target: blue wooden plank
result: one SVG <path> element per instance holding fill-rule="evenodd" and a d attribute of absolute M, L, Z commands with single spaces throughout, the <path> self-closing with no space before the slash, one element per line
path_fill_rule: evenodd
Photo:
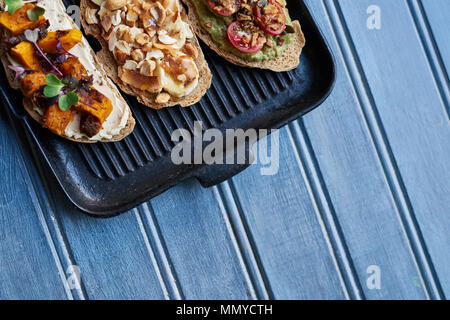
<path fill-rule="evenodd" d="M 450 140 L 450 126 L 439 88 L 436 83 L 425 53 L 422 49 L 413 18 L 406 2 L 381 0 L 378 4 L 382 10 L 383 27 L 379 30 L 371 31 L 364 28 L 365 20 L 361 15 L 372 2 L 368 0 L 356 1 L 340 1 L 345 20 L 354 45 L 354 51 L 359 57 L 367 82 L 366 91 L 370 88 L 369 104 L 375 109 L 375 119 L 369 121 L 384 135 L 384 144 L 392 154 L 393 170 L 388 170 L 388 179 L 392 180 L 397 197 L 404 202 L 404 223 L 424 274 L 429 276 L 431 290 L 438 298 L 450 294 L 450 270 L 447 265 L 450 260 L 450 235 L 447 230 L 450 223 L 450 203 L 447 199 L 450 188 L 450 150 L 447 145 Z M 406 90 L 407 94 L 398 94 Z"/>
<path fill-rule="evenodd" d="M 259 255 L 260 260 L 268 280 L 272 297 L 279 299 L 342 299 L 347 297 L 346 289 L 342 285 L 338 270 L 328 244 L 324 236 L 321 224 L 316 215 L 318 210 L 310 198 L 310 194 L 302 178 L 292 146 L 287 132 L 284 128 L 280 133 L 280 168 L 277 174 L 272 176 L 261 176 L 259 165 L 254 165 L 233 179 L 231 185 L 249 233 L 248 237 L 252 239 Z"/>
<path fill-rule="evenodd" d="M 51 247 L 51 241 L 42 222 L 42 214 L 31 184 L 17 143 L 10 126 L 6 121 L 6 114 L 2 112 L 0 118 L 0 169 L 2 173 L 0 180 L 1 185 L 0 204 L 0 299 L 64 299 L 71 298 L 71 293 L 65 291 L 63 283 L 65 277 L 57 257 Z"/>
<path fill-rule="evenodd" d="M 196 181 L 190 180 L 164 193 L 151 201 L 151 207 L 154 212 L 155 219 L 169 254 L 168 258 L 176 276 L 183 297 L 189 299 L 256 299 L 255 289 L 243 260 L 241 252 L 225 217 L 224 209 L 213 188 L 203 189 Z"/>
<path fill-rule="evenodd" d="M 288 298 L 309 297 L 320 297 L 322 293 L 317 288 L 327 288 L 334 294 L 340 290 L 325 280 L 326 284 L 317 285 L 323 272 L 321 259 L 327 260 L 328 253 L 323 250 L 325 240 L 317 240 L 319 249 L 323 257 L 307 261 L 301 270 L 291 258 L 309 250 L 301 236 L 302 232 L 312 229 L 321 230 L 320 223 L 327 225 L 323 229 L 325 236 L 331 238 L 331 246 L 348 290 L 353 297 L 382 298 L 426 298 L 424 290 L 416 286 L 414 280 L 419 275 L 407 241 L 403 234 L 389 190 L 371 144 L 371 139 L 364 127 L 364 122 L 357 106 L 357 99 L 349 84 L 350 80 L 342 68 L 343 59 L 338 59 L 339 80 L 336 89 L 325 106 L 314 112 L 304 120 L 317 130 L 310 129 L 315 138 L 313 145 L 319 152 L 321 169 L 316 167 L 311 151 L 303 124 L 291 126 L 293 144 L 298 149 L 295 153 L 286 146 L 282 147 L 281 173 L 272 177 L 260 177 L 258 168 L 252 168 L 234 179 L 239 200 L 260 256 L 274 295 Z M 383 271 L 383 286 L 381 290 L 371 290 L 366 287 L 367 267 L 378 263 Z M 320 3 L 311 1 L 311 6 L 322 25 L 327 26 L 326 13 Z M 330 184 L 332 203 L 329 203 L 327 192 L 318 176 L 324 165 L 327 185 Z M 282 240 L 287 237 L 286 245 L 274 248 L 272 244 Z M 284 230 L 277 233 L 278 239 L 272 239 L 274 230 Z M 305 207 L 310 207 L 308 216 L 302 213 Z M 309 270 L 320 270 L 319 275 L 312 275 Z M 281 139 L 282 146 L 289 137 L 285 135 Z M 300 224 L 289 220 L 304 218 Z M 367 193 L 362 192 L 368 184 L 370 188 Z M 319 239 L 322 235 L 308 231 Z M 342 239 L 341 231 L 350 238 Z M 289 236 L 294 232 L 300 233 L 297 237 Z M 326 274 L 335 268 L 329 265 Z M 355 284 L 353 271 L 358 277 Z M 306 187 L 302 179 L 309 180 Z M 386 232 L 393 235 L 386 239 Z M 370 217 L 381 217 L 372 221 Z M 360 286 L 364 292 L 360 294 Z M 315 123 L 308 118 L 314 118 Z"/>
<path fill-rule="evenodd" d="M 213 188 L 218 196 L 218 201 L 223 207 L 225 221 L 229 225 L 230 233 L 234 238 L 239 251 L 242 255 L 242 259 L 248 271 L 250 280 L 252 283 L 255 291 L 255 295 L 258 299 L 265 300 L 273 298 L 273 293 L 268 282 L 267 276 L 261 263 L 254 241 L 251 237 L 248 230 L 248 226 L 243 219 L 240 205 L 237 201 L 232 189 L 230 187 L 230 183 L 225 182 Z"/>
<path fill-rule="evenodd" d="M 147 236 L 140 227 L 136 215 L 136 211 L 131 211 L 117 217 L 109 219 L 97 219 L 87 216 L 73 206 L 63 194 L 52 178 L 50 185 L 51 190 L 58 190 L 54 199 L 55 206 L 53 213 L 61 223 L 66 243 L 72 253 L 74 262 L 80 269 L 82 283 L 85 293 L 85 298 L 92 299 L 165 299 L 170 298 L 160 271 L 150 247 L 146 245 Z"/>
<path fill-rule="evenodd" d="M 323 207 L 325 223 L 333 233 L 338 234 L 337 240 L 343 238 L 343 245 L 346 250 L 356 272 L 359 285 L 362 290 L 361 296 L 369 299 L 388 298 L 426 298 L 425 292 L 415 286 L 412 280 L 419 276 L 415 261 L 412 257 L 408 239 L 404 236 L 403 227 L 398 220 L 397 208 L 392 198 L 389 186 L 383 177 L 383 173 L 365 118 L 360 109 L 358 98 L 354 91 L 342 57 L 338 49 L 334 35 L 331 30 L 330 22 L 327 18 L 328 12 L 322 3 L 317 1 L 307 1 L 313 12 L 314 16 L 321 26 L 336 55 L 338 78 L 335 90 L 323 106 L 305 117 L 303 121 L 291 126 L 295 142 L 309 177 L 315 187 L 317 196 Z M 367 268 L 371 265 L 379 265 L 383 271 L 383 287 L 379 290 L 371 290 L 366 286 Z M 393 237 L 387 238 L 386 233 Z"/>

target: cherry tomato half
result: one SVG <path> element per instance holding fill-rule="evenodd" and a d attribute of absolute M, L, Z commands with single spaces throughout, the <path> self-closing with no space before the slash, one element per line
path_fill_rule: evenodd
<path fill-rule="evenodd" d="M 238 50 L 245 53 L 255 53 L 261 50 L 263 46 L 263 44 L 259 44 L 257 43 L 253 46 L 251 46 L 251 40 L 247 43 L 246 44 L 243 40 L 245 34 L 242 30 L 241 23 L 238 21 L 236 21 L 229 25 L 227 32 L 228 38 L 232 45 Z"/>
<path fill-rule="evenodd" d="M 274 5 L 277 9 L 277 13 L 268 15 L 263 13 L 263 8 L 259 7 L 257 2 L 253 8 L 254 14 L 256 17 L 256 21 L 262 30 L 267 33 L 273 35 L 279 35 L 285 30 L 286 26 L 286 20 L 285 13 L 283 9 L 276 0 L 270 0 L 270 5 Z M 279 25 L 278 29 L 273 29 L 268 26 L 271 25 Z M 282 18 L 278 20 L 281 15 Z M 280 22 L 281 19 L 281 24 Z"/>
<path fill-rule="evenodd" d="M 212 1 L 213 0 L 208 0 L 209 5 L 214 12 L 220 15 L 225 16 L 229 16 L 235 13 L 239 10 L 241 4 L 241 0 L 222 0 L 224 2 L 221 2 L 221 0 Z M 222 3 L 226 4 L 226 2 L 230 2 L 230 4 L 229 8 L 225 8 L 222 4 Z"/>

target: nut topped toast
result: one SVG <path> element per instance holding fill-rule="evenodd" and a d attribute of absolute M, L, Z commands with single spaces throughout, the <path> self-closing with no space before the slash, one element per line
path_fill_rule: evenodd
<path fill-rule="evenodd" d="M 102 44 L 102 49 L 96 56 L 108 71 L 110 78 L 125 92 L 136 97 L 144 105 L 157 109 L 177 105 L 188 106 L 198 102 L 210 86 L 212 77 L 197 40 L 189 25 L 185 11 L 178 0 L 81 0 L 82 23 L 86 32 L 96 38 Z"/>

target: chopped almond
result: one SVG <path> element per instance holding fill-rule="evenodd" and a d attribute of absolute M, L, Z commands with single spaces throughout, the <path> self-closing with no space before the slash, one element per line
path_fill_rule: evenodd
<path fill-rule="evenodd" d="M 155 102 L 159 104 L 163 104 L 167 103 L 170 99 L 170 95 L 167 93 L 163 92 L 163 93 L 158 94 L 155 100 Z"/>
<path fill-rule="evenodd" d="M 136 11 L 132 10 L 128 12 L 126 18 L 126 24 L 131 27 L 134 27 L 138 18 L 138 13 Z"/>
<path fill-rule="evenodd" d="M 164 21 L 166 17 L 165 9 L 164 8 L 161 4 L 160 2 L 155 2 L 151 7 L 149 11 L 150 11 L 150 13 L 154 19 L 156 24 L 159 25 L 161 25 Z"/>
<path fill-rule="evenodd" d="M 143 59 L 144 61 L 145 56 L 141 49 L 136 49 L 131 52 L 131 55 L 132 59 L 138 62 L 142 61 Z"/>
<path fill-rule="evenodd" d="M 198 56 L 198 51 L 192 44 L 188 43 L 189 44 L 186 44 L 184 48 L 186 52 L 186 54 L 194 58 L 195 60 Z"/>
<path fill-rule="evenodd" d="M 88 6 L 86 13 L 86 22 L 89 24 L 98 24 L 99 22 L 99 21 L 96 15 L 98 11 L 97 9 L 89 8 Z"/>
<path fill-rule="evenodd" d="M 145 33 L 141 33 L 136 36 L 136 43 L 142 46 L 147 45 L 145 44 L 149 43 L 150 39 L 149 35 L 148 35 Z"/>
<path fill-rule="evenodd" d="M 155 61 L 151 60 L 147 60 L 141 65 L 140 72 L 142 74 L 148 76 L 152 76 L 154 71 L 156 67 L 156 65 Z"/>
<path fill-rule="evenodd" d="M 112 25 L 112 16 L 106 15 L 104 15 L 101 19 L 101 24 L 104 30 L 107 32 L 111 29 Z"/>
<path fill-rule="evenodd" d="M 138 65 L 136 61 L 130 60 L 126 60 L 125 64 L 123 66 L 124 69 L 131 70 L 136 70 Z"/>
<path fill-rule="evenodd" d="M 153 46 L 151 42 L 148 43 L 141 48 L 142 51 L 146 53 L 151 51 L 153 50 Z"/>

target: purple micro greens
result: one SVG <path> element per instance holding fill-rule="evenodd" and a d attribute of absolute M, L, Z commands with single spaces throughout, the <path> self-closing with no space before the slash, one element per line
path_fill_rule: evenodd
<path fill-rule="evenodd" d="M 69 52 L 63 47 L 61 42 L 60 39 L 57 39 L 57 43 L 56 48 L 57 52 L 61 54 L 66 54 L 75 58 L 77 58 L 77 57 Z"/>
<path fill-rule="evenodd" d="M 15 72 L 14 82 L 17 81 L 18 78 L 28 70 L 24 68 L 19 66 L 9 65 L 8 68 Z"/>
<path fill-rule="evenodd" d="M 29 30 L 28 28 L 24 33 L 26 40 L 34 44 L 35 48 L 37 49 L 39 53 L 51 66 L 57 73 L 59 75 L 62 77 L 63 75 L 58 69 L 47 57 L 42 51 L 40 48 L 37 43 L 39 36 L 39 29 Z"/>
<path fill-rule="evenodd" d="M 80 102 L 89 107 L 97 111 L 98 111 L 98 109 L 90 104 L 83 100 L 80 100 Z"/>

